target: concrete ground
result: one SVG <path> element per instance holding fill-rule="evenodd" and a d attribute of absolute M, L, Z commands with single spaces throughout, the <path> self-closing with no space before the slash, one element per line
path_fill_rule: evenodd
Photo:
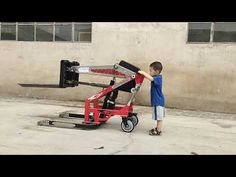
<path fill-rule="evenodd" d="M 65 111 L 70 111 L 83 112 L 83 102 L 75 102 L 48 100 L 44 100 L 24 98 L 0 98 L 0 112 L 1 116 L 0 131 L 0 154 L 188 154 L 236 154 L 236 115 L 182 110 L 171 109 L 167 109 L 167 116 L 164 121 L 163 136 L 149 136 L 148 131 L 154 125 L 151 119 L 151 114 L 150 107 L 135 106 L 135 111 L 139 113 L 139 123 L 132 133 L 126 133 L 121 130 L 120 125 L 121 119 L 117 117 L 112 118 L 104 125 L 98 129 L 89 131 L 78 129 L 71 129 L 37 126 L 37 121 L 45 119 L 45 117 L 54 117 Z"/>

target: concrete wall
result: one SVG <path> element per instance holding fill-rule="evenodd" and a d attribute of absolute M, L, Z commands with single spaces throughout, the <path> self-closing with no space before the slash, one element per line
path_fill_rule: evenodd
<path fill-rule="evenodd" d="M 96 65 L 113 64 L 123 59 L 140 67 L 144 70 L 148 72 L 148 67 L 151 62 L 158 60 L 162 62 L 164 67 L 163 73 L 164 79 L 164 86 L 163 90 L 166 98 L 166 103 L 167 107 L 171 107 L 189 109 L 196 109 L 210 111 L 236 113 L 236 43 L 226 44 L 219 43 L 209 44 L 190 44 L 186 43 L 187 37 L 187 23 L 93 23 L 92 36 L 92 43 L 73 43 L 57 42 L 53 43 L 41 42 L 22 42 L 0 41 L 0 83 L 1 81 L 0 90 L 1 95 L 21 96 L 65 100 L 82 100 L 101 90 L 100 88 L 90 87 L 81 85 L 77 88 L 55 89 L 29 88 L 23 88 L 17 85 L 17 83 L 38 83 L 47 84 L 58 83 L 59 79 L 59 65 L 61 59 L 77 60 L 83 65 Z M 136 99 L 136 104 L 149 105 L 149 94 L 150 84 L 146 79 L 141 90 Z M 94 82 L 109 83 L 109 80 L 105 77 L 81 75 L 81 81 L 89 81 Z M 128 93 L 121 93 L 118 101 L 123 103 L 128 100 Z"/>

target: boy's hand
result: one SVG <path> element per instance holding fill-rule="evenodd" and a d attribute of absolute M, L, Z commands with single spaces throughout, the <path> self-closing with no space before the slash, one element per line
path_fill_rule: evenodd
<path fill-rule="evenodd" d="M 142 75 L 146 78 L 151 81 L 153 81 L 153 77 L 149 74 L 141 70 L 139 70 L 138 73 Z"/>
<path fill-rule="evenodd" d="M 138 73 L 144 75 L 145 72 L 141 70 L 139 70 Z"/>

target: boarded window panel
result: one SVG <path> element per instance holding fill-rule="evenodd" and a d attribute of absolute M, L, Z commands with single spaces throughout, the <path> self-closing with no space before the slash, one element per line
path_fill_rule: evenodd
<path fill-rule="evenodd" d="M 91 42 L 91 35 L 92 29 L 92 25 L 91 23 L 89 24 L 75 24 L 74 27 L 74 41 L 89 42 Z"/>
<path fill-rule="evenodd" d="M 4 24 L 6 23 L 2 23 L 1 26 L 1 40 L 16 40 L 16 25 L 15 23 L 9 24 L 11 23 Z"/>
<path fill-rule="evenodd" d="M 211 23 L 189 23 L 188 36 L 188 42 L 210 42 L 211 27 Z"/>
<path fill-rule="evenodd" d="M 18 41 L 34 41 L 34 25 L 18 25 Z"/>
<path fill-rule="evenodd" d="M 84 32 L 80 33 L 80 41 L 83 42 L 91 42 L 91 33 L 84 33 L 86 32 L 82 33 Z"/>
<path fill-rule="evenodd" d="M 36 41 L 53 41 L 53 25 L 37 25 L 36 28 Z"/>
<path fill-rule="evenodd" d="M 56 24 L 55 27 L 55 41 L 72 41 L 72 24 Z"/>
<path fill-rule="evenodd" d="M 213 41 L 216 42 L 236 42 L 236 23 L 234 22 L 217 22 L 219 23 L 215 23 L 214 34 Z"/>

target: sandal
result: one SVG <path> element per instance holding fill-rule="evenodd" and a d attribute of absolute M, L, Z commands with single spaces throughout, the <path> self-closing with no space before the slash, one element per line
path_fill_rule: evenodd
<path fill-rule="evenodd" d="M 149 129 L 149 135 L 150 133 L 155 131 L 155 129 L 151 129 L 150 131 Z"/>
<path fill-rule="evenodd" d="M 163 133 L 161 131 L 157 131 L 157 135 L 161 135 Z"/>
<path fill-rule="evenodd" d="M 155 129 L 151 129 L 149 132 L 149 135 L 157 135 L 158 131 L 157 133 L 156 127 Z"/>
<path fill-rule="evenodd" d="M 161 135 L 162 132 L 157 130 L 157 128 L 149 130 L 149 135 Z"/>

